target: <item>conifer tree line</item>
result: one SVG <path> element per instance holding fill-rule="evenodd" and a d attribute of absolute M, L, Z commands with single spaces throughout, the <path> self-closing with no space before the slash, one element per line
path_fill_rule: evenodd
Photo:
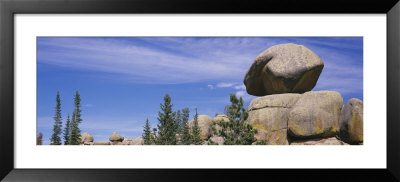
<path fill-rule="evenodd" d="M 182 110 L 172 111 L 173 104 L 171 102 L 171 98 L 167 93 L 164 97 L 164 102 L 160 104 L 160 110 L 158 113 L 158 121 L 157 128 L 151 129 L 150 123 L 147 118 L 145 123 L 142 136 L 144 141 L 144 145 L 154 145 L 152 144 L 161 145 L 188 145 L 193 144 L 197 145 L 201 144 L 200 133 L 200 128 L 198 125 L 197 116 L 198 118 L 197 109 L 194 118 L 194 126 L 190 129 L 188 121 L 189 120 L 190 112 L 189 108 L 183 108 Z"/>
<path fill-rule="evenodd" d="M 79 125 L 82 121 L 81 114 L 81 100 L 80 95 L 78 89 L 75 93 L 74 98 L 74 108 L 72 113 L 72 117 L 70 119 L 70 114 L 68 113 L 64 129 L 62 132 L 62 125 L 61 104 L 61 100 L 59 91 L 57 91 L 56 99 L 55 114 L 53 118 L 54 119 L 53 132 L 50 139 L 50 145 L 62 145 L 62 137 L 64 141 L 64 145 L 79 145 L 81 142 L 80 136 L 81 131 L 79 127 Z M 38 138 L 36 142 L 41 144 L 41 138 L 40 138 L 40 143 Z M 40 137 L 41 137 L 44 135 L 40 135 Z"/>
<path fill-rule="evenodd" d="M 144 141 L 144 145 L 202 145 L 204 141 L 200 137 L 201 129 L 198 122 L 198 113 L 196 107 L 192 125 L 191 128 L 188 123 L 190 112 L 188 107 L 174 112 L 172 109 L 173 105 L 171 102 L 171 98 L 167 93 L 164 97 L 164 102 L 160 104 L 160 110 L 158 113 L 158 123 L 156 128 L 151 129 L 151 126 L 147 117 L 144 127 L 142 136 Z M 253 128 L 250 124 L 245 123 L 248 116 L 247 110 L 243 107 L 244 103 L 242 97 L 237 98 L 235 94 L 230 94 L 230 98 L 231 104 L 224 108 L 224 110 L 227 114 L 229 118 L 228 122 L 222 122 L 215 123 L 212 127 L 214 133 L 224 138 L 224 145 L 250 145 L 255 142 L 254 136 L 257 132 L 257 129 Z M 209 139 L 207 144 L 212 145 L 217 144 Z M 256 144 L 265 144 L 267 141 L 257 141 Z M 216 125 L 220 126 L 221 129 L 217 132 Z"/>
<path fill-rule="evenodd" d="M 157 117 L 158 123 L 156 127 L 152 128 L 148 119 L 146 119 L 142 135 L 144 145 L 201 145 L 205 142 L 200 138 L 201 128 L 199 125 L 197 108 L 195 108 L 195 112 L 193 116 L 193 123 L 189 124 L 190 110 L 186 107 L 181 110 L 173 111 L 173 106 L 170 95 L 166 94 L 163 98 L 164 102 L 160 104 L 160 110 Z M 255 141 L 254 136 L 258 131 L 249 124 L 245 123 L 248 116 L 247 110 L 243 107 L 244 103 L 242 97 L 237 98 L 235 94 L 230 94 L 231 105 L 225 106 L 224 111 L 229 118 L 228 122 L 223 121 L 215 123 L 211 126 L 214 134 L 223 137 L 224 141 L 224 145 L 252 145 Z M 53 130 L 50 140 L 50 145 L 61 145 L 63 140 L 65 145 L 81 145 L 81 131 L 78 125 L 82 123 L 81 113 L 81 99 L 78 91 L 75 92 L 74 99 L 74 108 L 71 115 L 68 113 L 64 129 L 62 130 L 61 100 L 59 91 L 57 91 Z M 37 145 L 41 145 L 43 135 L 40 133 L 37 137 Z M 210 145 L 217 144 L 210 139 L 206 142 Z M 256 144 L 266 144 L 266 141 L 257 141 Z M 220 129 L 216 130 L 217 124 Z"/>

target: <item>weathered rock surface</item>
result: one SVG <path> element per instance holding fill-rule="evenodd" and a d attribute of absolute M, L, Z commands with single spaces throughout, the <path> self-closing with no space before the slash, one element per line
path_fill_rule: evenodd
<path fill-rule="evenodd" d="M 343 102 L 343 99 L 339 92 L 332 91 L 317 91 L 315 92 L 308 92 L 304 93 L 296 103 L 292 107 L 288 113 L 288 133 L 291 137 L 298 138 L 326 137 L 332 137 L 337 135 L 339 131 L 339 119 L 342 106 Z"/>
<path fill-rule="evenodd" d="M 271 95 L 260 97 L 253 99 L 249 105 L 248 110 L 249 111 L 255 110 L 268 107 L 277 107 L 288 108 L 294 105 L 301 96 L 301 94 L 289 93 L 285 93 L 287 94 L 279 94 Z"/>
<path fill-rule="evenodd" d="M 121 142 L 124 140 L 124 136 L 123 138 L 118 132 L 113 132 L 109 139 L 111 142 Z"/>
<path fill-rule="evenodd" d="M 352 98 L 345 104 L 341 112 L 340 119 L 340 136 L 341 140 L 353 144 L 363 143 L 363 105 L 362 101 L 358 99 Z"/>
<path fill-rule="evenodd" d="M 122 141 L 122 145 L 143 145 L 144 141 L 142 137 L 138 137 L 133 139 L 131 138 L 126 138 Z"/>
<path fill-rule="evenodd" d="M 94 145 L 110 145 L 112 144 L 108 141 L 97 141 L 92 144 Z"/>
<path fill-rule="evenodd" d="M 90 145 L 94 140 L 93 136 L 91 135 L 87 132 L 86 132 L 82 134 L 81 133 L 80 140 L 81 138 L 81 143 L 85 145 Z"/>
<path fill-rule="evenodd" d="M 306 140 L 294 141 L 289 144 L 291 145 L 350 145 L 346 143 L 337 139 L 336 137 L 329 137 L 331 138 L 314 139 Z"/>
<path fill-rule="evenodd" d="M 229 117 L 227 115 L 223 114 L 217 114 L 213 119 L 213 123 L 211 127 L 210 132 L 211 136 L 217 135 L 217 133 L 221 132 L 222 128 L 222 127 L 217 124 L 221 122 L 221 121 L 224 122 L 229 122 Z M 215 133 L 213 129 L 211 128 L 214 127 L 216 132 Z"/>
<path fill-rule="evenodd" d="M 324 64 L 318 56 L 309 49 L 302 45 L 299 45 L 290 43 L 288 44 L 280 44 L 269 48 L 256 57 L 256 58 L 244 77 L 244 82 L 248 94 L 256 96 L 263 96 L 272 94 L 289 93 L 303 93 L 312 90 L 316 84 L 320 74 L 324 66 Z"/>
<path fill-rule="evenodd" d="M 216 123 L 221 122 L 219 121 L 229 122 L 229 117 L 227 115 L 223 114 L 218 114 L 213 118 L 213 122 Z"/>
<path fill-rule="evenodd" d="M 210 117 L 206 115 L 198 115 L 198 123 L 201 130 L 200 134 L 200 138 L 203 140 L 207 140 L 210 137 L 211 133 L 211 126 L 213 122 L 213 119 Z M 191 120 L 189 123 L 190 128 L 192 128 L 194 125 L 194 120 Z"/>
<path fill-rule="evenodd" d="M 258 140 L 266 140 L 267 144 L 272 145 L 288 145 L 287 136 L 287 124 L 288 119 L 287 114 L 290 107 L 294 105 L 301 96 L 301 94 L 292 94 L 282 94 L 270 95 L 253 99 L 248 107 L 249 115 L 246 121 L 259 131 L 254 137 Z"/>
<path fill-rule="evenodd" d="M 213 136 L 209 139 L 215 143 L 217 143 L 219 145 L 223 145 L 224 143 L 224 138 L 220 136 Z"/>

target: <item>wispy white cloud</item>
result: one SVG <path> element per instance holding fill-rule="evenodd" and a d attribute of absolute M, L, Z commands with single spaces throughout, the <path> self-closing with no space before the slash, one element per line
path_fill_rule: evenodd
<path fill-rule="evenodd" d="M 223 83 L 218 83 L 216 86 L 220 88 L 232 87 L 234 84 L 235 83 L 229 83 L 221 82 Z"/>
<path fill-rule="evenodd" d="M 246 88 L 244 84 L 240 85 L 237 85 L 233 87 L 237 90 L 245 90 Z"/>
<path fill-rule="evenodd" d="M 233 87 L 238 90 L 244 90 L 246 86 L 242 84 L 244 74 L 256 56 L 267 48 L 276 44 L 292 42 L 305 45 L 318 54 L 324 62 L 325 66 L 315 89 L 338 89 L 343 92 L 359 92 L 362 81 L 362 66 L 356 65 L 351 51 L 341 52 L 334 48 L 340 49 L 363 50 L 360 46 L 351 42 L 355 39 L 338 39 L 332 42 L 322 38 L 317 39 L 295 38 L 279 38 L 210 38 L 206 39 L 186 38 L 137 38 L 146 44 L 135 44 L 124 39 L 80 38 L 51 38 L 39 39 L 38 45 L 44 47 L 38 50 L 38 61 L 44 63 L 79 69 L 99 71 L 121 75 L 117 78 L 134 82 L 149 83 L 190 83 L 204 81 L 224 81 L 214 85 L 210 84 L 206 87 L 210 89 Z"/>
<path fill-rule="evenodd" d="M 93 104 L 83 104 L 83 107 L 93 107 Z"/>
<path fill-rule="evenodd" d="M 44 48 L 38 49 L 38 61 L 44 63 L 79 69 L 91 70 L 126 75 L 126 79 L 137 82 L 180 83 L 185 83 L 209 80 L 234 80 L 238 77 L 242 77 L 246 69 L 258 53 L 267 46 L 259 46 L 265 43 L 265 40 L 256 40 L 250 41 L 245 38 L 217 39 L 184 39 L 179 43 L 161 39 L 143 39 L 154 44 L 167 41 L 169 46 L 168 49 L 162 49 L 158 47 L 136 45 L 114 39 L 76 38 L 63 39 L 61 38 L 46 38 L 38 40 L 38 45 Z"/>
<path fill-rule="evenodd" d="M 236 94 L 237 97 L 241 97 L 245 95 L 245 92 L 243 91 L 237 91 Z"/>

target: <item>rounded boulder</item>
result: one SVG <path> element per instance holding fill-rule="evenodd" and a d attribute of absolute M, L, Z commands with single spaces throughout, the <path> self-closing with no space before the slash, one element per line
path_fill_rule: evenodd
<path fill-rule="evenodd" d="M 273 46 L 264 51 L 258 55 L 245 75 L 244 82 L 248 94 L 256 96 L 261 96 L 284 93 L 303 93 L 312 90 L 316 84 L 324 66 L 323 61 L 313 52 L 305 46 L 291 43 L 287 44 L 281 44 Z"/>
<path fill-rule="evenodd" d="M 211 133 L 211 126 L 213 123 L 213 119 L 210 117 L 206 115 L 198 115 L 198 124 L 200 128 L 200 137 L 202 140 L 206 140 L 210 137 Z M 190 128 L 192 128 L 194 125 L 194 120 L 191 120 L 189 123 Z"/>
<path fill-rule="evenodd" d="M 124 140 L 124 136 L 123 138 L 118 132 L 113 132 L 109 139 L 111 142 L 121 142 Z"/>
<path fill-rule="evenodd" d="M 341 112 L 340 119 L 340 138 L 344 141 L 353 144 L 363 143 L 363 103 L 362 101 L 358 99 L 352 98 L 345 104 Z"/>

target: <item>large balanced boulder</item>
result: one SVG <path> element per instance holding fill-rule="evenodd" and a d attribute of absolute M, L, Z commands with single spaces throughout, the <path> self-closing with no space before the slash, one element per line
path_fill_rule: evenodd
<path fill-rule="evenodd" d="M 263 96 L 272 94 L 291 93 L 304 93 L 313 89 L 322 71 L 324 64 L 318 56 L 305 46 L 290 43 L 288 44 L 281 44 L 270 47 L 259 55 L 256 58 L 247 72 L 244 78 L 244 82 L 248 94 L 256 96 Z"/>
<path fill-rule="evenodd" d="M 124 136 L 123 138 L 118 132 L 113 132 L 109 139 L 111 142 L 121 142 L 124 140 Z"/>
<path fill-rule="evenodd" d="M 258 140 L 264 140 L 270 145 L 288 145 L 287 135 L 287 131 L 288 119 L 287 114 L 289 110 L 297 101 L 301 96 L 301 94 L 290 94 L 281 94 L 271 95 L 255 98 L 257 99 L 252 100 L 248 108 L 249 115 L 246 121 L 259 131 L 254 137 Z"/>
<path fill-rule="evenodd" d="M 363 105 L 362 101 L 358 99 L 352 98 L 345 104 L 341 112 L 340 119 L 340 137 L 342 140 L 352 144 L 356 144 L 364 142 L 363 141 Z"/>
<path fill-rule="evenodd" d="M 81 138 L 81 143 L 85 145 L 89 145 L 92 144 L 92 143 L 94 140 L 93 136 L 87 132 L 86 132 L 82 134 L 81 133 L 80 140 Z"/>
<path fill-rule="evenodd" d="M 198 124 L 200 128 L 201 132 L 200 133 L 200 137 L 202 140 L 206 140 L 210 137 L 211 133 L 211 126 L 213 123 L 213 119 L 210 117 L 206 115 L 198 115 Z M 189 123 L 189 127 L 192 128 L 194 125 L 194 120 L 191 120 Z"/>
<path fill-rule="evenodd" d="M 307 92 L 301 95 L 298 101 L 292 107 L 288 113 L 288 133 L 291 137 L 298 138 L 305 138 L 328 137 L 333 137 L 337 135 L 339 131 L 339 121 L 340 113 L 342 108 L 343 100 L 342 96 L 338 92 L 334 91 L 316 91 L 314 92 Z"/>

